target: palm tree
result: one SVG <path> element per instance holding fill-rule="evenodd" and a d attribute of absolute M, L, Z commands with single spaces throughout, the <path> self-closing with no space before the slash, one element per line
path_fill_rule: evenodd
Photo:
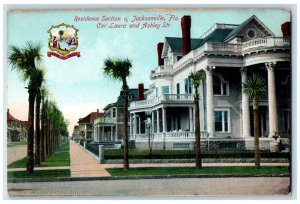
<path fill-rule="evenodd" d="M 195 140 L 196 146 L 195 150 L 196 158 L 195 157 L 196 168 L 202 168 L 201 153 L 200 131 L 200 127 L 199 112 L 200 112 L 199 107 L 199 88 L 201 81 L 205 78 L 205 74 L 203 70 L 200 70 L 202 71 L 191 73 L 190 75 L 191 81 L 195 91 L 194 96 L 194 100 L 195 114 L 194 119 L 195 117 L 194 123 L 195 121 Z"/>
<path fill-rule="evenodd" d="M 126 58 L 127 59 L 117 59 L 107 58 L 104 63 L 104 74 L 118 81 L 122 81 L 122 92 L 124 99 L 124 129 L 125 129 L 124 134 L 124 170 L 128 170 L 129 169 L 128 148 L 128 102 L 129 88 L 127 82 L 127 78 L 130 74 L 130 69 L 132 68 L 132 64 L 130 60 Z"/>
<path fill-rule="evenodd" d="M 259 139 L 260 135 L 259 134 L 259 119 L 258 115 L 259 103 L 258 98 L 261 93 L 265 91 L 267 86 L 265 81 L 260 75 L 254 74 L 244 83 L 243 82 L 244 91 L 249 97 L 253 99 L 253 112 L 254 132 L 254 136 L 255 156 L 255 166 L 256 168 L 260 168 L 260 158 Z"/>
<path fill-rule="evenodd" d="M 29 110 L 28 119 L 29 127 L 28 131 L 27 148 L 27 172 L 33 173 L 34 169 L 34 106 L 35 98 L 37 93 L 36 84 L 36 77 L 37 71 L 36 63 L 42 61 L 42 53 L 40 44 L 35 45 L 27 41 L 25 48 L 20 48 L 16 46 L 10 46 L 10 51 L 8 59 L 11 66 L 12 64 L 12 69 L 15 69 L 20 74 L 22 81 L 28 81 L 28 87 L 27 87 L 29 95 Z"/>
<path fill-rule="evenodd" d="M 41 98 L 41 92 L 42 84 L 44 83 L 45 79 L 45 69 L 40 65 L 37 70 L 36 73 L 36 85 L 37 93 L 36 97 L 35 122 L 36 131 L 35 150 L 35 163 L 36 165 L 40 165 L 41 159 L 40 155 L 41 141 L 41 119 L 40 115 L 41 111 L 40 112 Z"/>

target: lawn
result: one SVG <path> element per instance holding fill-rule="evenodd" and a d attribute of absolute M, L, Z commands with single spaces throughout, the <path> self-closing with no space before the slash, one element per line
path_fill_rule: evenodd
<path fill-rule="evenodd" d="M 51 155 L 43 162 L 41 163 L 40 167 L 52 167 L 65 166 L 69 166 L 70 164 L 69 144 L 69 141 L 65 141 L 67 142 L 62 143 L 60 147 Z M 8 168 L 26 168 L 26 157 L 23 158 L 9 165 L 8 164 Z"/>
<path fill-rule="evenodd" d="M 28 178 L 63 178 L 70 177 L 70 171 L 69 169 L 67 170 L 39 170 L 33 171 L 35 172 L 31 174 L 26 172 L 27 171 L 18 171 L 8 172 L 7 174 L 7 178 L 10 179 Z"/>
<path fill-rule="evenodd" d="M 234 167 L 230 166 L 231 167 L 204 167 L 201 169 L 197 169 L 193 167 L 151 167 L 143 168 L 145 167 L 135 168 L 131 168 L 127 171 L 125 171 L 121 168 L 107 168 L 106 170 L 113 176 L 155 176 L 188 175 L 211 176 L 274 176 L 285 175 L 285 176 L 289 175 L 289 171 L 287 166 L 280 166 L 276 167 L 272 166 L 264 166 L 259 169 L 254 168 L 256 167 L 242 166 L 238 166 Z"/>

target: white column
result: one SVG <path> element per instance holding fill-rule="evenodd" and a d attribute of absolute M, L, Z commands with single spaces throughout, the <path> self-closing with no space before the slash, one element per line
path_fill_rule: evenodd
<path fill-rule="evenodd" d="M 141 133 L 141 118 L 142 117 L 138 116 L 139 122 L 139 126 L 138 131 L 140 135 Z"/>
<path fill-rule="evenodd" d="M 132 133 L 132 114 L 130 114 L 130 136 Z"/>
<path fill-rule="evenodd" d="M 213 76 L 212 72 L 216 68 L 212 66 L 208 66 L 205 70 L 206 76 L 206 91 L 207 109 L 207 130 L 209 137 L 214 137 L 215 135 L 215 122 L 214 113 L 213 94 Z"/>
<path fill-rule="evenodd" d="M 135 137 L 136 133 L 136 128 L 137 130 L 136 126 L 137 128 L 136 119 L 136 113 L 134 113 L 133 118 L 133 133 Z"/>
<path fill-rule="evenodd" d="M 161 132 L 160 131 L 159 117 L 159 109 L 156 109 L 157 115 L 157 133 Z"/>
<path fill-rule="evenodd" d="M 166 109 L 164 106 L 162 109 L 162 121 L 163 125 L 162 123 L 163 127 L 163 131 L 164 133 L 167 132 L 166 127 Z"/>
<path fill-rule="evenodd" d="M 244 89 L 243 82 L 244 84 L 247 80 L 247 69 L 245 68 L 241 68 L 241 73 L 242 91 L 242 137 L 246 138 L 251 136 L 250 125 L 250 118 L 249 101 L 249 97 L 245 92 L 244 94 Z"/>
<path fill-rule="evenodd" d="M 276 62 L 269 62 L 271 63 L 266 63 L 266 67 L 268 74 L 268 94 L 269 112 L 269 137 L 271 137 L 276 133 L 274 132 L 278 132 L 278 127 L 277 108 L 276 93 L 275 78 L 274 67 L 275 69 Z"/>
<path fill-rule="evenodd" d="M 152 127 L 152 133 L 154 133 L 154 111 L 151 112 L 152 119 L 151 124 L 152 122 L 151 127 L 152 125 L 151 129 Z"/>
<path fill-rule="evenodd" d="M 96 126 L 94 126 L 93 136 L 93 140 L 96 141 Z"/>
<path fill-rule="evenodd" d="M 190 132 L 194 132 L 194 128 L 193 115 L 193 108 L 191 107 L 189 107 L 189 123 L 190 129 L 189 127 L 190 131 Z"/>

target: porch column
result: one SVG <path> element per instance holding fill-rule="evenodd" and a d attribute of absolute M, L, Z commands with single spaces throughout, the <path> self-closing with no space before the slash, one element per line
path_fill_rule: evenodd
<path fill-rule="evenodd" d="M 271 137 L 276 133 L 274 132 L 278 132 L 278 128 L 277 109 L 276 93 L 275 80 L 275 75 L 274 70 L 276 63 L 276 62 L 265 63 L 268 74 L 268 92 L 269 118 L 269 137 Z"/>
<path fill-rule="evenodd" d="M 159 117 L 159 109 L 156 109 L 157 115 L 157 133 L 161 132 L 160 131 Z"/>
<path fill-rule="evenodd" d="M 132 133 L 132 114 L 130 114 L 130 136 Z"/>
<path fill-rule="evenodd" d="M 190 132 L 194 132 L 194 128 L 193 115 L 193 108 L 191 107 L 189 107 L 189 123 L 190 129 L 189 127 Z"/>
<path fill-rule="evenodd" d="M 242 91 L 242 137 L 246 138 L 251 136 L 250 125 L 250 118 L 249 101 L 249 97 L 245 92 L 244 94 L 244 89 L 243 82 L 244 84 L 247 80 L 247 69 L 245 68 L 241 68 L 241 73 Z"/>
<path fill-rule="evenodd" d="M 105 141 L 104 128 L 104 126 L 102 126 L 101 140 L 101 141 Z"/>
<path fill-rule="evenodd" d="M 137 127 L 136 120 L 136 113 L 134 113 L 133 116 L 133 121 L 134 119 L 133 126 L 133 132 L 135 138 L 136 132 L 136 128 L 137 130 L 136 125 Z"/>
<path fill-rule="evenodd" d="M 139 126 L 138 131 L 140 135 L 141 133 L 141 118 L 142 117 L 138 116 L 139 122 Z"/>
<path fill-rule="evenodd" d="M 93 140 L 96 141 L 96 126 L 94 126 L 93 136 Z"/>
<path fill-rule="evenodd" d="M 213 70 L 216 68 L 213 66 L 209 66 L 205 69 L 206 77 L 206 91 L 207 109 L 207 130 L 209 137 L 215 137 L 215 121 L 214 114 L 213 95 Z"/>
<path fill-rule="evenodd" d="M 110 140 L 113 141 L 113 126 L 111 126 L 111 131 L 110 138 L 111 136 Z"/>
<path fill-rule="evenodd" d="M 152 133 L 154 133 L 154 111 L 152 111 L 151 114 L 152 120 L 151 121 L 151 125 Z"/>
<path fill-rule="evenodd" d="M 162 123 L 163 127 L 163 132 L 167 132 L 166 127 L 166 108 L 164 107 L 162 107 L 162 121 L 163 125 Z"/>

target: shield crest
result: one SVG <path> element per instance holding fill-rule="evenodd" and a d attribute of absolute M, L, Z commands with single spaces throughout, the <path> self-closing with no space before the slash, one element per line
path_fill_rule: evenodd
<path fill-rule="evenodd" d="M 78 38 L 77 34 L 78 30 L 73 25 L 69 25 L 64 23 L 57 25 L 52 25 L 52 27 L 47 31 L 50 35 L 48 42 L 48 46 L 51 51 L 55 52 L 64 57 L 75 51 L 78 47 Z"/>

